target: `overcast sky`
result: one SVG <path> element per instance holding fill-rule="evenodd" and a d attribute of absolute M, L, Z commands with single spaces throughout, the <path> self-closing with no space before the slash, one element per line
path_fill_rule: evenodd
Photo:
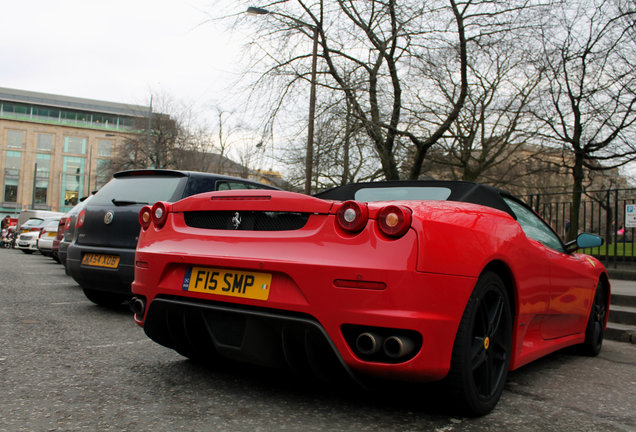
<path fill-rule="evenodd" d="M 4 87 L 131 104 L 147 105 L 151 93 L 163 94 L 205 112 L 218 105 L 227 110 L 234 110 L 236 101 L 230 92 L 245 63 L 242 54 L 247 38 L 237 30 L 227 31 L 228 22 L 210 19 L 243 12 L 237 2 L 230 0 L 17 0 L 3 1 L 0 13 L 0 59 L 0 87 Z M 632 165 L 629 171 L 633 177 L 636 172 L 636 166 Z M 200 120 L 209 124 L 209 117 Z"/>
<path fill-rule="evenodd" d="M 225 23 L 209 22 L 210 14 L 232 13 L 233 2 L 226 0 L 23 0 L 3 2 L 0 14 L 0 26 L 3 36 L 0 40 L 1 65 L 0 70 L 0 87 L 4 87 L 132 104 L 147 104 L 151 93 L 163 93 L 183 102 L 200 106 L 210 106 L 224 99 L 225 92 L 235 79 L 238 71 L 244 41 L 239 33 L 225 31 Z"/>

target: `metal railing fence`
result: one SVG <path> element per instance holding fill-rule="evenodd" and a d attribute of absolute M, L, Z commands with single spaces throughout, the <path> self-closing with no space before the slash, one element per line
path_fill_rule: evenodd
<path fill-rule="evenodd" d="M 630 227 L 625 227 L 626 217 L 626 209 L 628 205 L 636 205 L 636 188 L 623 188 L 606 190 L 586 191 L 582 197 L 579 215 L 579 233 L 586 232 L 597 234 L 603 237 L 605 241 L 603 246 L 584 251 L 604 261 L 606 265 L 610 264 L 616 267 L 619 263 L 632 265 L 636 266 L 634 239 L 636 228 Z M 538 213 L 544 218 L 563 239 L 567 239 L 567 232 L 571 224 L 572 193 L 551 193 L 547 194 L 526 195 L 521 197 Z"/>

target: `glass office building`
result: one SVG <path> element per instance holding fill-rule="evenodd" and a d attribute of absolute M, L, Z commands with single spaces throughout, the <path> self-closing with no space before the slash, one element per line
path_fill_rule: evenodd
<path fill-rule="evenodd" d="M 25 209 L 39 209 L 65 212 L 80 199 L 105 184 L 112 177 L 111 160 L 117 148 L 126 138 L 140 132 L 134 128 L 147 118 L 148 107 L 33 92 L 0 87 L 0 216 L 17 213 Z"/>

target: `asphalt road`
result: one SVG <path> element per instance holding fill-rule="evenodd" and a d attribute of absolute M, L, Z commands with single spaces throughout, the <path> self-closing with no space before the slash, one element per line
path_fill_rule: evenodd
<path fill-rule="evenodd" d="M 599 358 L 586 358 L 563 352 L 556 353 L 511 373 L 500 403 L 490 415 L 474 419 L 456 417 L 437 401 L 435 388 L 397 389 L 380 393 L 367 393 L 345 383 L 336 387 L 323 387 L 272 371 L 239 366 L 224 366 L 216 369 L 197 366 L 177 354 L 150 341 L 134 323 L 127 309 L 111 310 L 98 307 L 86 300 L 78 286 L 64 272 L 61 266 L 40 255 L 27 256 L 19 251 L 1 249 L 0 254 L 0 431 L 108 431 L 374 431 L 636 431 L 636 345 L 607 341 Z"/>

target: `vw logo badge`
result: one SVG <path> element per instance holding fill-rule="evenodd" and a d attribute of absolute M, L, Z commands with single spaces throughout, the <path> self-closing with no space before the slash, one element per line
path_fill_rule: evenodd
<path fill-rule="evenodd" d="M 239 213 L 237 211 L 234 215 L 233 219 L 232 217 L 232 222 L 234 226 L 234 229 L 238 229 L 241 223 L 241 218 Z"/>
<path fill-rule="evenodd" d="M 104 223 L 108 225 L 108 224 L 112 223 L 114 216 L 114 215 L 113 211 L 109 211 L 105 214 L 104 219 Z"/>

